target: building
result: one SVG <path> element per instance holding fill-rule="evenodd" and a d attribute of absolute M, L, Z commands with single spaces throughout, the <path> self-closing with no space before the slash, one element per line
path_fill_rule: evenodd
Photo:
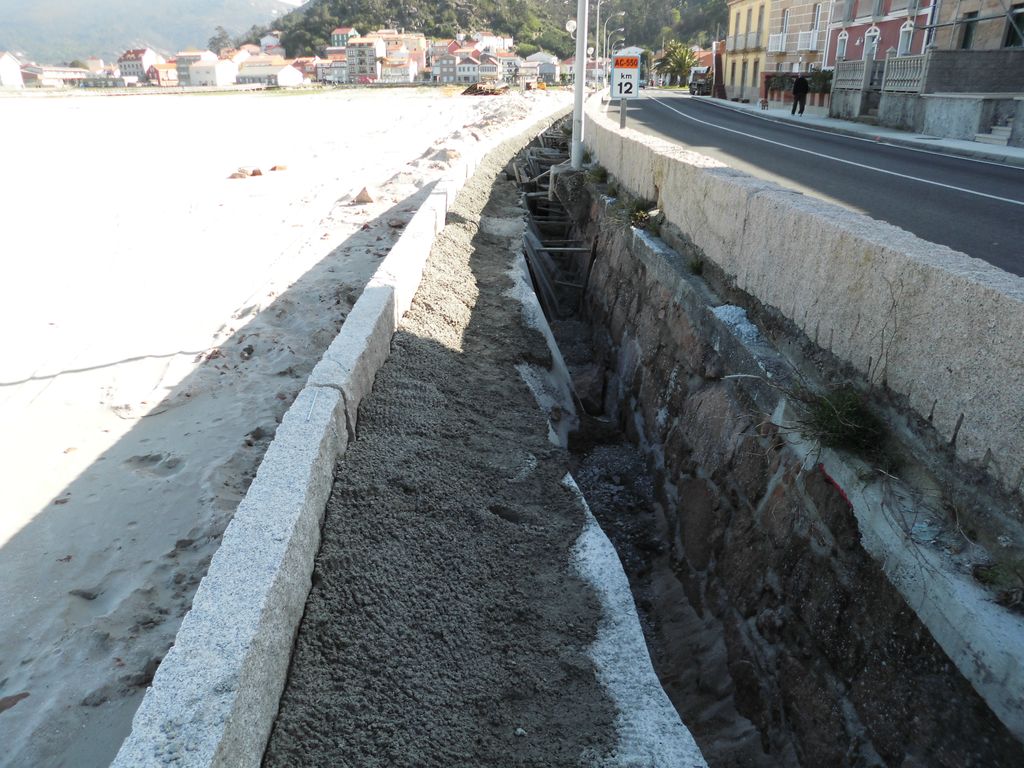
<path fill-rule="evenodd" d="M 147 72 L 147 80 L 150 85 L 161 87 L 170 87 L 179 85 L 178 84 L 176 63 L 159 63 L 151 66 Z"/>
<path fill-rule="evenodd" d="M 1024 30 L 1024 5 L 1018 1 L 1004 4 L 1001 0 L 961 0 L 960 4 L 942 3 L 938 10 L 936 20 L 938 24 L 934 33 L 934 44 L 941 49 L 974 50 L 992 50 L 1006 48 L 1019 48 L 1023 46 L 1022 34 Z"/>
<path fill-rule="evenodd" d="M 316 68 L 316 81 L 331 84 L 344 84 L 349 82 L 348 75 L 348 67 L 346 58 L 331 58 L 331 59 L 318 61 Z"/>
<path fill-rule="evenodd" d="M 723 64 L 725 69 L 724 76 L 727 97 L 733 99 L 758 99 L 760 91 L 759 83 L 766 66 L 769 4 L 767 0 L 729 0 L 727 4 L 729 21 L 725 60 Z"/>
<path fill-rule="evenodd" d="M 771 17 L 769 22 L 766 71 L 779 72 L 807 72 L 822 68 L 824 51 L 827 38 L 830 4 L 826 2 L 811 2 L 807 0 L 777 0 L 771 7 Z"/>
<path fill-rule="evenodd" d="M 303 74 L 289 63 L 255 63 L 251 60 L 242 64 L 238 71 L 237 78 L 237 84 L 259 84 L 278 87 L 286 87 L 302 85 L 304 78 Z"/>
<path fill-rule="evenodd" d="M 118 59 L 118 66 L 121 78 L 134 78 L 139 82 L 145 82 L 147 72 L 151 66 L 157 63 L 163 63 L 163 59 L 150 48 L 126 50 Z"/>
<path fill-rule="evenodd" d="M 416 63 L 407 57 L 403 59 L 393 59 L 387 58 L 382 62 L 381 71 L 381 81 L 388 83 L 410 83 L 415 81 L 418 70 Z"/>
<path fill-rule="evenodd" d="M 521 60 L 519 64 L 517 77 L 516 80 L 518 84 L 525 86 L 535 84 L 539 79 L 539 70 L 540 66 L 538 62 L 533 61 Z"/>
<path fill-rule="evenodd" d="M 487 83 L 493 83 L 502 81 L 504 77 L 503 63 L 496 55 L 489 53 L 482 53 L 479 64 L 479 76 L 480 82 Z"/>
<path fill-rule="evenodd" d="M 472 84 L 480 81 L 479 60 L 470 55 L 457 55 L 458 59 L 456 66 L 456 83 Z"/>
<path fill-rule="evenodd" d="M 292 60 L 291 65 L 300 71 L 303 75 L 305 80 L 313 81 L 317 79 L 317 66 L 322 60 L 315 56 L 313 57 L 302 57 Z"/>
<path fill-rule="evenodd" d="M 19 89 L 24 87 L 24 81 L 22 76 L 21 65 L 18 59 L 8 52 L 4 51 L 0 51 L 0 88 L 4 88 Z"/>
<path fill-rule="evenodd" d="M 904 56 L 923 53 L 929 37 L 928 24 L 935 11 L 930 0 L 837 0 L 834 5 L 824 55 L 824 66 L 831 67 L 839 61 L 883 59 L 890 54 Z"/>
<path fill-rule="evenodd" d="M 91 73 L 96 74 L 103 72 L 106 68 L 104 60 L 98 57 L 90 57 L 84 60 L 86 67 Z M 118 74 L 120 74 L 120 69 L 118 69 Z"/>
<path fill-rule="evenodd" d="M 279 56 L 283 58 L 286 54 L 284 46 L 281 43 L 280 37 L 281 33 L 276 30 L 260 38 L 260 49 L 262 53 L 272 56 Z"/>
<path fill-rule="evenodd" d="M 331 31 L 330 46 L 336 48 L 346 48 L 349 38 L 359 37 L 358 31 L 352 27 L 339 27 Z"/>
<path fill-rule="evenodd" d="M 472 35 L 479 47 L 480 51 L 488 51 L 494 53 L 501 51 L 510 51 L 514 46 L 514 41 L 512 36 L 507 37 L 498 35 L 490 31 L 481 31 Z"/>
<path fill-rule="evenodd" d="M 349 83 L 366 83 L 378 81 L 381 75 L 381 63 L 386 55 L 386 47 L 384 41 L 378 37 L 369 36 L 350 38 L 346 47 Z"/>
<path fill-rule="evenodd" d="M 506 52 L 497 52 L 492 55 L 500 61 L 502 69 L 501 74 L 501 79 L 506 82 L 511 83 L 515 82 L 519 68 L 522 61 L 516 54 L 505 51 Z"/>
<path fill-rule="evenodd" d="M 459 57 L 453 53 L 447 52 L 434 58 L 432 69 L 432 77 L 434 82 L 443 83 L 455 83 Z"/>
<path fill-rule="evenodd" d="M 55 88 L 79 86 L 91 75 L 87 69 L 81 68 L 50 66 L 29 65 L 22 68 L 21 72 L 25 87 L 50 87 Z"/>
<path fill-rule="evenodd" d="M 539 51 L 525 58 L 531 62 L 537 62 L 538 66 L 538 76 L 540 81 L 550 84 L 555 84 L 559 82 L 560 70 L 560 61 L 557 56 L 543 51 Z"/>
<path fill-rule="evenodd" d="M 230 59 L 218 59 L 214 61 L 200 61 L 193 64 L 190 68 L 191 86 L 221 87 L 235 84 L 240 66 Z"/>
<path fill-rule="evenodd" d="M 212 62 L 217 60 L 217 56 L 208 50 L 201 51 L 192 49 L 180 52 L 175 55 L 175 62 L 177 73 L 178 83 L 183 86 L 191 85 L 190 73 L 190 69 L 193 64 L 197 62 Z"/>

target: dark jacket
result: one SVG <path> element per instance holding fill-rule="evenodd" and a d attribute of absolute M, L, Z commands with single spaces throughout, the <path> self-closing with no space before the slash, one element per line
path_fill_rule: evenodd
<path fill-rule="evenodd" d="M 805 96 L 809 91 L 809 84 L 807 79 L 802 75 L 794 80 L 792 92 L 794 96 Z"/>

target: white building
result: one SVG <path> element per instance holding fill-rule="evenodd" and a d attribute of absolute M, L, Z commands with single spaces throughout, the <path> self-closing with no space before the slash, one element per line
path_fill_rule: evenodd
<path fill-rule="evenodd" d="M 293 86 L 302 85 L 304 78 L 303 73 L 289 64 L 256 64 L 244 63 L 238 71 L 237 80 L 238 84 L 261 84 L 271 86 Z"/>
<path fill-rule="evenodd" d="M 415 61 L 407 57 L 404 59 L 387 59 L 382 63 L 381 72 L 381 81 L 387 83 L 410 83 L 415 81 L 418 69 Z"/>
<path fill-rule="evenodd" d="M 193 64 L 197 62 L 212 62 L 217 60 L 217 56 L 208 50 L 201 51 L 195 50 L 190 50 L 177 53 L 175 59 L 178 78 L 178 83 L 183 86 L 191 85 L 190 74 L 190 69 Z"/>
<path fill-rule="evenodd" d="M 502 80 L 504 75 L 502 62 L 499 58 L 492 54 L 484 53 L 481 57 L 479 65 L 479 76 L 480 82 L 497 82 Z"/>
<path fill-rule="evenodd" d="M 473 35 L 474 39 L 478 42 L 480 49 L 495 52 L 511 50 L 514 46 L 513 36 L 506 37 L 497 35 L 491 32 L 481 32 Z"/>
<path fill-rule="evenodd" d="M 152 64 L 163 63 L 163 59 L 150 48 L 126 50 L 118 59 L 118 67 L 121 77 L 128 78 L 134 78 L 141 83 L 147 79 L 147 73 Z"/>
<path fill-rule="evenodd" d="M 507 83 L 515 83 L 516 74 L 519 72 L 519 66 L 522 62 L 522 59 L 514 53 L 496 53 L 495 55 L 502 63 L 502 79 Z"/>
<path fill-rule="evenodd" d="M 456 68 L 456 83 L 476 83 L 480 81 L 479 62 L 470 56 L 460 56 Z"/>
<path fill-rule="evenodd" d="M 554 84 L 559 82 L 560 68 L 560 61 L 557 56 L 543 51 L 539 51 L 527 57 L 527 61 L 538 63 L 538 76 L 540 80 L 546 83 Z"/>
<path fill-rule="evenodd" d="M 0 51 L 0 88 L 23 88 L 24 84 L 21 69 L 21 65 L 17 58 L 8 52 L 4 51 Z"/>
<path fill-rule="evenodd" d="M 190 68 L 191 86 L 222 86 L 231 85 L 236 82 L 239 66 L 230 59 L 218 59 L 214 61 L 202 61 L 194 63 Z"/>

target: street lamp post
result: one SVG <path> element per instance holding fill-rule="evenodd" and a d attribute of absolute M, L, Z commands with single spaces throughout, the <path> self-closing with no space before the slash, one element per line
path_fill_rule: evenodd
<path fill-rule="evenodd" d="M 624 11 L 620 11 L 607 18 L 604 25 L 602 40 L 605 42 L 604 57 L 607 58 L 608 54 L 608 48 L 607 43 L 609 34 L 607 28 L 611 18 L 624 17 L 626 12 Z M 601 60 L 601 56 L 600 41 L 598 41 L 598 60 Z M 618 31 L 624 31 L 621 27 Z M 615 34 L 614 30 L 611 34 Z"/>
<path fill-rule="evenodd" d="M 570 164 L 573 169 L 578 170 L 582 167 L 583 141 L 583 100 L 585 76 L 588 11 L 588 0 L 577 0 L 576 53 L 574 72 L 575 77 L 574 92 L 574 104 L 570 153 Z"/>

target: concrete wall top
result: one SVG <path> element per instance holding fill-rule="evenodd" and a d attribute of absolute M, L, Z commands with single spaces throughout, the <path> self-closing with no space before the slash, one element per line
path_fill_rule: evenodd
<path fill-rule="evenodd" d="M 749 176 L 677 146 L 630 129 L 621 132 L 596 99 L 587 105 L 585 138 L 595 158 L 633 195 L 656 200 L 670 222 L 680 228 L 706 256 L 734 278 L 738 287 L 793 321 L 809 338 L 871 379 L 906 397 L 918 415 L 930 421 L 942 439 L 954 445 L 958 458 L 993 474 L 1007 490 L 1021 492 L 1024 481 L 1024 281 L 982 261 L 923 240 L 903 230 Z"/>

